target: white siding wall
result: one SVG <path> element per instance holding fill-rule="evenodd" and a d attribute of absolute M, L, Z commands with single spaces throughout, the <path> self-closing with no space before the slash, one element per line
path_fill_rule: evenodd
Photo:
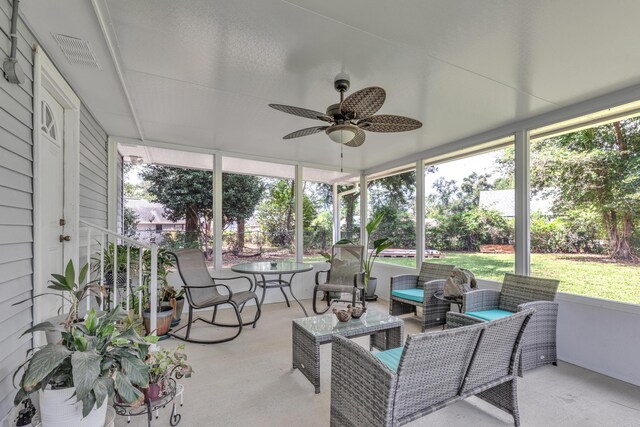
<path fill-rule="evenodd" d="M 20 19 L 18 27 L 19 36 L 18 55 L 20 63 L 26 74 L 26 82 L 21 85 L 10 84 L 0 76 L 0 421 L 4 418 L 13 405 L 14 390 L 11 377 L 15 368 L 21 363 L 32 344 L 30 337 L 19 338 L 20 334 L 32 324 L 32 307 L 30 302 L 14 307 L 13 303 L 29 297 L 33 289 L 33 139 L 32 135 L 33 117 L 33 53 L 31 47 L 36 44 L 35 38 Z M 102 226 L 107 226 L 107 134 L 87 110 L 83 107 L 81 112 L 80 139 L 80 218 Z M 10 23 L 11 7 L 9 2 L 0 0 L 0 58 L 6 58 L 10 50 Z M 85 251 L 81 248 L 81 262 L 85 261 Z"/>
<path fill-rule="evenodd" d="M 27 303 L 13 307 L 13 303 L 30 297 L 33 286 L 32 266 L 33 248 L 33 214 L 32 210 L 33 174 L 32 114 L 33 100 L 33 55 L 30 47 L 36 40 L 20 20 L 18 28 L 19 35 L 18 52 L 19 61 L 26 74 L 26 82 L 21 85 L 10 84 L 0 76 L 0 420 L 11 408 L 15 391 L 12 385 L 12 375 L 15 368 L 20 364 L 31 345 L 30 337 L 19 337 L 22 332 L 31 325 L 32 319 L 31 303 Z M 10 50 L 10 41 L 9 37 L 11 8 L 7 1 L 0 1 L 0 58 L 6 58 Z"/>
<path fill-rule="evenodd" d="M 107 135 L 103 129 L 93 117 L 89 111 L 82 104 L 80 122 L 80 204 L 80 219 L 108 229 L 107 211 L 108 201 L 107 189 L 108 185 L 108 174 Z M 80 266 L 90 261 L 86 260 L 86 229 L 80 228 Z M 101 237 L 93 235 L 91 239 L 94 253 L 100 249 L 97 243 Z"/>

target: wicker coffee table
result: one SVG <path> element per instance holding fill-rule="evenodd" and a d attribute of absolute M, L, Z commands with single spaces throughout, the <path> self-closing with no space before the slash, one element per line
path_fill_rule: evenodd
<path fill-rule="evenodd" d="M 370 336 L 370 348 L 385 350 L 402 346 L 403 336 L 403 322 L 400 318 L 378 311 L 370 310 L 359 319 L 352 319 L 348 322 L 343 323 L 338 321 L 334 314 L 328 314 L 297 319 L 293 320 L 292 327 L 293 338 L 292 342 L 293 350 L 293 369 L 299 369 L 315 387 L 315 393 L 320 393 L 320 345 L 330 343 L 334 335 L 339 335 L 350 338 L 365 336 Z"/>

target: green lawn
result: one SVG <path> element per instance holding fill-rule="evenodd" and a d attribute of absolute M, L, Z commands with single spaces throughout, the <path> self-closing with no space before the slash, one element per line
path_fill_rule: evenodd
<path fill-rule="evenodd" d="M 564 254 L 531 254 L 531 276 L 555 278 L 560 280 L 560 291 L 570 293 L 631 303 L 640 304 L 640 264 L 623 264 L 608 262 L 604 256 Z M 447 253 L 445 257 L 440 259 L 430 259 L 429 262 L 448 263 L 469 269 L 479 278 L 501 281 L 505 272 L 514 272 L 514 254 L 451 253 Z M 386 258 L 379 261 L 392 264 L 415 267 L 415 260 L 408 258 Z"/>

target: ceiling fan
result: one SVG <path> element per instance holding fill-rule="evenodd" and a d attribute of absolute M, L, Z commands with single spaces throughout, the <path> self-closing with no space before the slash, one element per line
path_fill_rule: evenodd
<path fill-rule="evenodd" d="M 365 140 L 365 131 L 376 132 L 400 132 L 418 129 L 423 125 L 420 121 L 403 116 L 382 114 L 374 115 L 382 106 L 386 97 L 385 91 L 380 87 L 368 87 L 355 92 L 344 98 L 344 94 L 350 87 L 349 75 L 342 73 L 336 76 L 334 80 L 334 89 L 340 93 L 340 102 L 329 106 L 325 113 L 298 107 L 279 104 L 268 104 L 275 109 L 290 114 L 311 119 L 317 119 L 329 123 L 325 125 L 302 129 L 284 136 L 283 139 L 291 139 L 306 136 L 324 131 L 333 142 L 352 147 L 361 146 Z"/>

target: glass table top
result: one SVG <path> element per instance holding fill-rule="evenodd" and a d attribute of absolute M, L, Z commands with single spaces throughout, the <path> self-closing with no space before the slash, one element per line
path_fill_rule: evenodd
<path fill-rule="evenodd" d="M 331 335 L 336 333 L 372 327 L 376 327 L 381 325 L 393 323 L 402 323 L 402 319 L 377 310 L 368 310 L 358 319 L 353 318 L 346 322 L 340 322 L 333 313 L 329 313 L 322 315 L 303 318 L 292 320 L 314 336 L 322 336 Z"/>
<path fill-rule="evenodd" d="M 313 265 L 304 263 L 292 262 L 254 262 L 237 264 L 231 267 L 231 270 L 239 273 L 252 274 L 287 274 L 305 272 L 313 269 Z"/>

